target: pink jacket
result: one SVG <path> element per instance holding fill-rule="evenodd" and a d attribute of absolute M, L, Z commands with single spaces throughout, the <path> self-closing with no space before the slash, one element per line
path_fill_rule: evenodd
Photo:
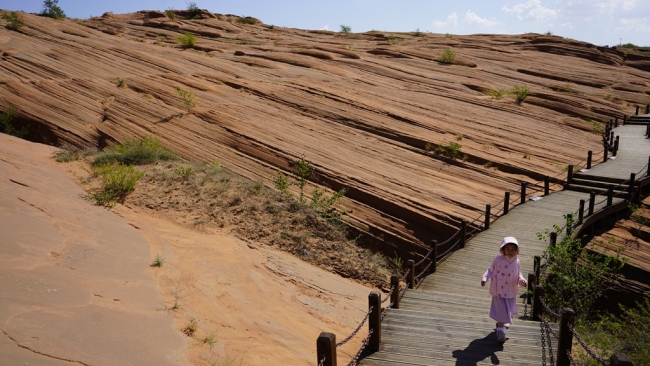
<path fill-rule="evenodd" d="M 526 282 L 525 279 L 521 273 L 520 263 L 517 256 L 509 260 L 505 255 L 498 255 L 487 270 L 482 277 L 482 281 L 486 281 L 490 278 L 490 282 L 489 293 L 493 296 L 505 298 L 516 298 L 518 293 L 517 289 L 517 285 L 526 286 Z"/>

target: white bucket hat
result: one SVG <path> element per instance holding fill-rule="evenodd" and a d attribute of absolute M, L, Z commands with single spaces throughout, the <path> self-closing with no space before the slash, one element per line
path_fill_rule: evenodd
<path fill-rule="evenodd" d="M 501 243 L 500 248 L 501 249 L 507 244 L 515 244 L 519 250 L 519 245 L 517 240 L 515 237 L 509 236 L 508 237 L 504 237 L 504 238 Z"/>

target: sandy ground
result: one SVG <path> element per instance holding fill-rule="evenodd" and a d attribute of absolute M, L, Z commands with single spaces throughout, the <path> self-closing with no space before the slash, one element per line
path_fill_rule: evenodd
<path fill-rule="evenodd" d="M 289 255 L 252 243 L 247 243 L 217 231 L 210 232 L 177 225 L 158 213 L 119 205 L 110 210 L 96 206 L 82 197 L 85 193 L 77 179 L 79 168 L 77 163 L 60 164 L 51 159 L 53 148 L 0 134 L 0 329 L 0 358 L 8 365 L 188 365 L 230 360 L 246 365 L 279 364 L 306 365 L 315 363 L 315 341 L 321 331 L 334 332 L 339 341 L 353 330 L 365 314 L 367 296 L 371 289 L 307 264 Z M 347 362 L 357 350 L 366 332 L 364 328 L 360 335 L 338 350 L 339 361 Z M 192 337 L 182 332 L 192 317 L 198 321 L 198 329 Z M 157 254 L 166 260 L 161 268 L 149 267 Z M 203 340 L 212 335 L 218 342 L 211 346 Z"/>

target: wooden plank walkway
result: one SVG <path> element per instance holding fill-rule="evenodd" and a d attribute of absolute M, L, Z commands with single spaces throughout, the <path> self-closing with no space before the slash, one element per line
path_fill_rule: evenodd
<path fill-rule="evenodd" d="M 366 354 L 359 364 L 372 366 L 397 365 L 519 365 L 542 365 L 541 329 L 538 322 L 517 319 L 506 333 L 508 338 L 505 344 L 497 343 L 495 332 L 495 323 L 489 316 L 491 298 L 488 292 L 488 285 L 480 287 L 480 278 L 499 251 L 499 244 L 504 236 L 515 236 L 520 244 L 520 259 L 524 276 L 533 272 L 533 256 L 541 255 L 547 243 L 539 240 L 536 233 L 551 229 L 554 224 L 564 226 L 563 215 L 578 210 L 581 198 L 588 202 L 589 193 L 569 191 L 558 191 L 537 201 L 531 201 L 515 207 L 490 225 L 490 229 L 480 233 L 467 243 L 466 247 L 455 252 L 439 265 L 436 272 L 426 277 L 417 289 L 407 290 L 400 304 L 400 309 L 390 309 L 382 323 L 382 340 L 379 352 Z M 650 154 L 650 142 L 644 138 L 645 126 L 623 126 L 614 129 L 616 135 L 620 136 L 619 154 L 615 159 L 593 167 L 588 173 L 628 179 L 631 172 L 636 173 L 645 168 Z M 520 287 L 519 315 L 524 316 L 523 295 L 526 289 Z M 596 211 L 606 204 L 597 199 Z"/>

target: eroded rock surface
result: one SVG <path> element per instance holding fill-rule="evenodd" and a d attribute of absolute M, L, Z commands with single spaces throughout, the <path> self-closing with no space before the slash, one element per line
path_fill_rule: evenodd
<path fill-rule="evenodd" d="M 312 31 L 239 23 L 234 15 L 188 20 L 179 12 L 174 22 L 156 12 L 145 12 L 97 17 L 84 22 L 60 21 L 25 14 L 25 25 L 18 32 L 0 28 L 0 109 L 17 108 L 18 122 L 31 125 L 31 139 L 57 145 L 70 144 L 103 148 L 126 137 L 155 134 L 183 158 L 206 161 L 218 157 L 224 165 L 249 177 L 270 177 L 279 169 L 292 172 L 291 163 L 303 154 L 318 170 L 311 182 L 335 189 L 349 189 L 342 206 L 352 209 L 351 225 L 385 244 L 385 251 L 424 252 L 431 238 L 444 239 L 458 227 L 461 219 L 474 220 L 485 208 L 485 204 L 500 201 L 505 190 L 518 190 L 521 181 L 536 182 L 546 175 L 563 178 L 565 166 L 583 161 L 588 151 L 601 152 L 601 138 L 586 120 L 603 121 L 633 113 L 635 104 L 644 105 L 650 100 L 650 60 L 578 41 L 540 34 L 454 36 L 371 32 L 347 35 L 325 31 Z M 432 155 L 426 145 L 458 143 L 466 159 L 452 160 Z M 511 89 L 516 85 L 529 87 L 531 94 L 518 106 L 511 94 L 497 100 L 489 97 L 489 90 Z M 196 92 L 199 104 L 188 113 L 174 87 Z M 181 49 L 175 39 L 187 31 L 198 38 L 194 49 Z M 451 65 L 437 62 L 445 47 L 451 47 L 457 56 Z"/>

